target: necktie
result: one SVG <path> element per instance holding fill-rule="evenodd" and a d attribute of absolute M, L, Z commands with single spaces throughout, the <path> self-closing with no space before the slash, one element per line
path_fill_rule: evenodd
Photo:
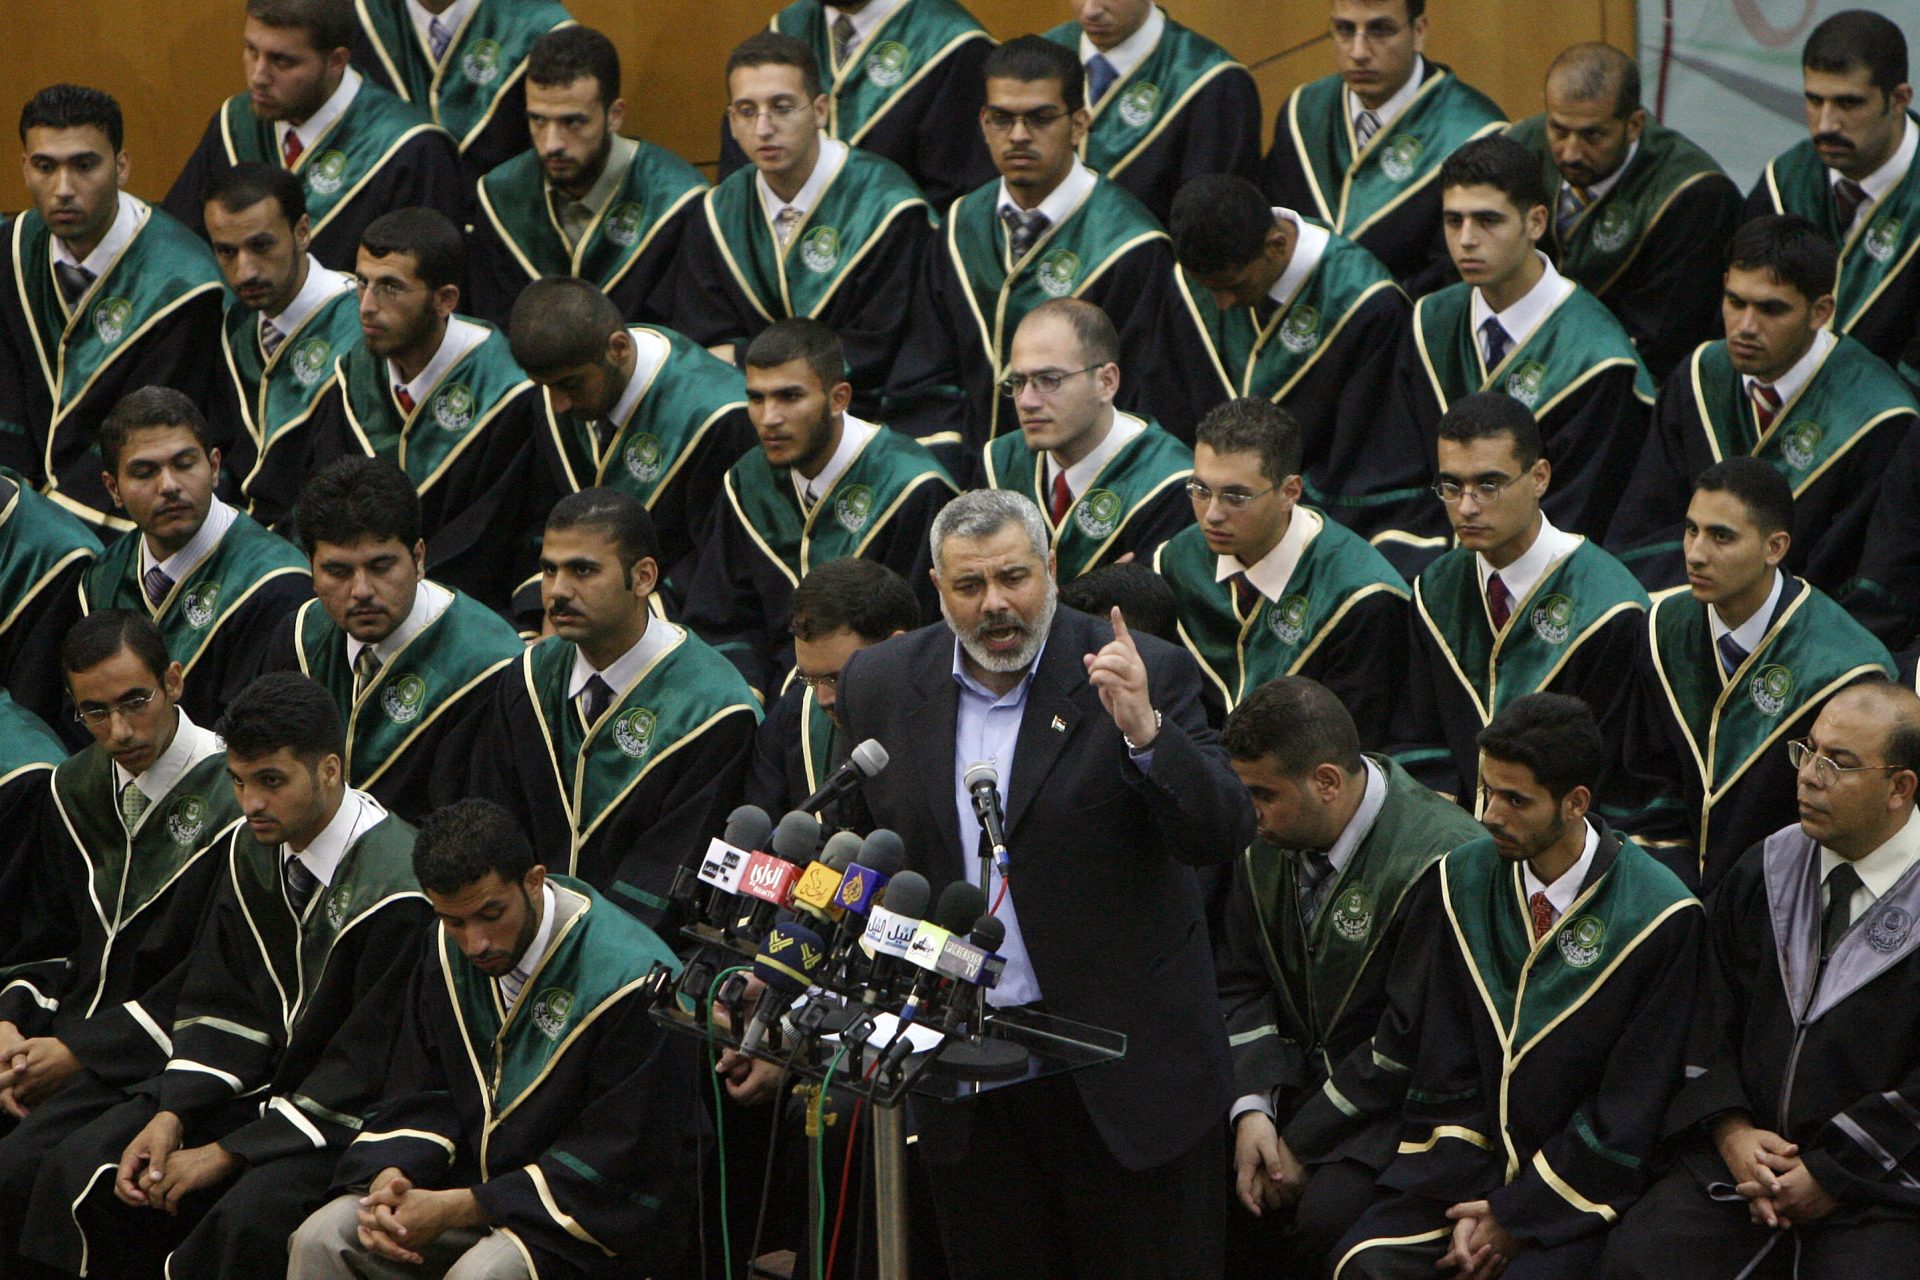
<path fill-rule="evenodd" d="M 374 680 L 382 664 L 371 644 L 362 647 L 353 664 L 355 679 L 355 696 L 359 697 Z"/>
<path fill-rule="evenodd" d="M 260 338 L 263 350 L 270 360 L 284 340 L 284 336 L 277 326 L 263 316 L 260 321 Z"/>
<path fill-rule="evenodd" d="M 1311 925 L 1319 909 L 1321 892 L 1333 875 L 1334 869 L 1326 853 L 1316 850 L 1302 850 L 1299 865 L 1300 907 L 1303 921 Z"/>
<path fill-rule="evenodd" d="M 1834 184 L 1833 193 L 1837 226 L 1843 237 L 1848 233 L 1861 207 L 1867 200 L 1867 193 L 1859 183 L 1847 178 L 1841 178 Z"/>
<path fill-rule="evenodd" d="M 1052 522 L 1057 526 L 1064 518 L 1073 501 L 1073 496 L 1064 471 L 1056 472 L 1050 495 L 1050 514 Z"/>
<path fill-rule="evenodd" d="M 1825 963 L 1851 923 L 1851 904 L 1855 893 L 1864 883 L 1852 864 L 1842 863 L 1828 873 L 1826 880 L 1828 902 L 1822 918 L 1821 931 L 1821 962 Z"/>
<path fill-rule="evenodd" d="M 289 899 L 296 916 L 303 916 L 319 885 L 318 879 L 297 856 L 289 856 L 283 864 L 283 876 Z"/>
<path fill-rule="evenodd" d="M 1747 658 L 1749 652 L 1735 640 L 1731 632 L 1721 634 L 1716 643 L 1717 650 L 1725 674 L 1731 676 Z"/>
<path fill-rule="evenodd" d="M 70 309 L 77 306 L 95 279 L 95 273 L 82 266 L 56 261 L 55 270 L 61 293 Z"/>
<path fill-rule="evenodd" d="M 402 385 L 396 385 L 394 389 L 395 398 L 406 415 L 410 416 L 414 413 L 416 406 L 414 399 L 407 388 Z"/>
<path fill-rule="evenodd" d="M 1256 328 L 1264 333 L 1281 307 L 1281 303 L 1270 295 L 1264 295 L 1254 306 Z"/>
<path fill-rule="evenodd" d="M 810 513 L 818 501 L 819 496 L 813 484 L 810 482 L 803 486 L 802 500 L 803 510 Z"/>
<path fill-rule="evenodd" d="M 1363 110 L 1356 118 L 1354 123 L 1357 143 L 1360 150 L 1364 151 L 1381 127 L 1381 119 L 1373 110 Z"/>
<path fill-rule="evenodd" d="M 836 68 L 845 64 L 857 39 L 857 31 L 851 19 L 844 13 L 836 18 L 832 25 L 832 33 L 834 40 L 834 60 Z"/>
<path fill-rule="evenodd" d="M 1236 614 L 1243 620 L 1251 615 L 1261 598 L 1261 594 L 1244 572 L 1237 572 L 1229 578 Z"/>
<path fill-rule="evenodd" d="M 789 246 L 793 233 L 803 216 L 802 211 L 792 206 L 785 206 L 777 213 L 775 219 L 775 231 L 780 245 L 783 250 Z"/>
<path fill-rule="evenodd" d="M 151 606 L 158 607 L 173 586 L 173 579 L 157 565 L 145 571 L 142 579 L 143 589 Z"/>
<path fill-rule="evenodd" d="M 1553 924 L 1553 906 L 1544 892 L 1535 892 L 1528 900 L 1533 938 L 1536 944 L 1551 931 Z"/>
<path fill-rule="evenodd" d="M 589 725 L 597 722 L 604 713 L 612 700 L 614 690 L 600 675 L 596 674 L 589 679 L 582 693 L 585 714 Z"/>
<path fill-rule="evenodd" d="M 1482 324 L 1486 362 L 1489 372 L 1497 367 L 1504 359 L 1511 349 L 1512 339 L 1496 317 L 1490 317 Z"/>
<path fill-rule="evenodd" d="M 1504 629 L 1511 616 L 1512 594 L 1497 572 L 1489 577 L 1487 584 L 1487 597 L 1490 615 L 1496 630 Z"/>
<path fill-rule="evenodd" d="M 1086 63 L 1088 95 L 1089 104 L 1098 103 L 1106 92 L 1118 77 L 1118 69 L 1103 55 L 1097 54 Z"/>
<path fill-rule="evenodd" d="M 141 817 L 149 806 L 150 802 L 148 798 L 135 782 L 130 782 L 120 791 L 119 806 L 127 830 L 130 834 L 137 828 Z"/>
<path fill-rule="evenodd" d="M 1572 226 L 1590 202 L 1585 190 L 1570 183 L 1562 182 L 1556 220 L 1556 227 L 1561 241 L 1565 240 Z"/>
<path fill-rule="evenodd" d="M 500 980 L 504 1002 L 510 1008 L 515 1005 L 527 979 L 528 975 L 517 966 Z"/>
<path fill-rule="evenodd" d="M 293 168 L 303 153 L 305 148 L 297 134 L 290 128 L 285 135 L 282 144 L 285 167 L 289 169 Z"/>
<path fill-rule="evenodd" d="M 1024 212 L 1011 207 L 1001 209 L 1001 218 L 1008 231 L 1011 253 L 1016 260 L 1025 257 L 1050 224 L 1050 219 L 1038 210 Z"/>
<path fill-rule="evenodd" d="M 429 20 L 429 38 L 433 60 L 438 63 L 443 59 L 450 44 L 453 33 L 450 26 L 442 21 L 441 17 L 436 15 Z"/>
<path fill-rule="evenodd" d="M 1770 428 L 1775 416 L 1782 404 L 1782 399 L 1778 391 L 1772 386 L 1755 380 L 1749 383 L 1749 393 L 1753 406 L 1758 430 L 1763 434 Z"/>

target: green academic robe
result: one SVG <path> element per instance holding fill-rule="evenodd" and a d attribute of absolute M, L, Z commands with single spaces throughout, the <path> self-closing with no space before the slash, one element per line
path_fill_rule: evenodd
<path fill-rule="evenodd" d="M 48 673 L 57 669 L 57 649 L 78 615 L 76 589 L 78 580 L 101 550 L 100 541 L 86 524 L 34 490 L 20 474 L 0 469 L 0 602 L 0 669 L 0 686 L 26 711 L 53 724 L 65 719 L 64 691 Z M 74 746 L 85 740 L 84 730 L 71 733 Z"/>

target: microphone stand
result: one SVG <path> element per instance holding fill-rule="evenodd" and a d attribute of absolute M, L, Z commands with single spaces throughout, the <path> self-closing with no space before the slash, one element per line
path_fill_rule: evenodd
<path fill-rule="evenodd" d="M 907 1195 L 905 1093 L 887 1103 L 873 1098 L 872 1148 L 877 1226 L 876 1248 L 878 1274 L 882 1280 L 909 1280 L 908 1201 Z"/>

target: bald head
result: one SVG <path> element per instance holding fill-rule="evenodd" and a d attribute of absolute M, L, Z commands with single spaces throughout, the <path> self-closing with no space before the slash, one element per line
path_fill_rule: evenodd
<path fill-rule="evenodd" d="M 1603 43 L 1583 43 L 1571 47 L 1560 54 L 1549 68 L 1545 90 L 1550 101 L 1586 104 L 1605 104 L 1611 115 L 1623 119 L 1640 109 L 1640 74 L 1637 62 L 1623 51 Z"/>
<path fill-rule="evenodd" d="M 1920 772 L 1920 696 L 1912 687 L 1887 681 L 1874 680 L 1849 686 L 1830 698 L 1828 706 L 1863 724 L 1871 724 L 1884 735 L 1879 745 L 1886 764 Z"/>

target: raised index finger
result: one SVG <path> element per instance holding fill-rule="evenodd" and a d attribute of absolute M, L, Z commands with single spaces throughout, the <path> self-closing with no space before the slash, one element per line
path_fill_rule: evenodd
<path fill-rule="evenodd" d="M 1110 611 L 1110 620 L 1113 628 L 1115 640 L 1123 643 L 1130 647 L 1134 647 L 1127 624 L 1120 606 L 1114 604 Z"/>

